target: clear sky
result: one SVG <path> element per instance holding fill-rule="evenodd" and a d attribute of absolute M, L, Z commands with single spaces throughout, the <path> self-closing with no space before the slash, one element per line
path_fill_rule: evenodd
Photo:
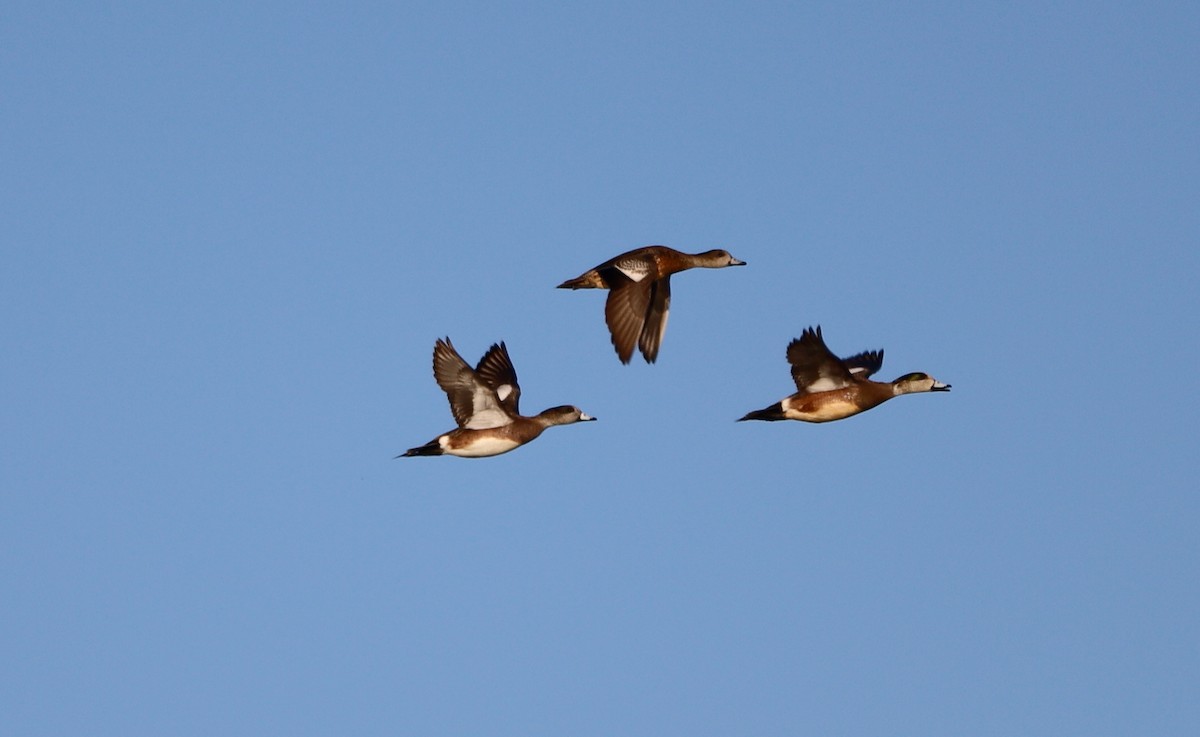
<path fill-rule="evenodd" d="M 16 2 L 0 10 L 0 340 L 0 732 L 33 735 L 872 735 L 1195 735 L 1200 726 L 1200 559 L 1195 367 L 1200 356 L 1200 11 L 1195 3 L 672 3 Z M 522 383 L 525 412 L 574 403 L 600 421 L 554 429 L 519 451 L 487 460 L 392 457 L 454 426 L 429 367 L 434 340 L 447 334 L 472 364 L 493 341 L 506 340 Z M 553 288 L 618 252 L 654 242 L 693 252 L 726 247 L 748 267 L 677 275 L 670 324 L 657 365 L 619 365 L 603 323 L 603 294 Z M 733 422 L 793 391 L 783 350 L 790 339 L 818 323 L 835 353 L 886 348 L 882 379 L 922 370 L 954 385 L 951 393 L 903 397 L 861 416 L 826 425 Z"/>

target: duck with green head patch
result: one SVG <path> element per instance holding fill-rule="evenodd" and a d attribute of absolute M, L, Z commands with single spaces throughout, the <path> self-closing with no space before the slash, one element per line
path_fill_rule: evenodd
<path fill-rule="evenodd" d="M 901 394 L 949 391 L 950 385 L 939 381 L 924 373 L 918 372 L 906 374 L 890 382 L 876 382 L 868 378 L 882 367 L 883 350 L 863 352 L 844 359 L 833 354 L 824 343 L 820 327 L 805 329 L 800 338 L 792 340 L 786 351 L 792 374 L 798 392 L 766 408 L 748 413 L 738 421 L 761 420 L 765 421 L 794 420 L 817 423 L 839 420 L 861 413 Z"/>
<path fill-rule="evenodd" d="M 457 428 L 441 435 L 422 446 L 410 449 L 398 457 L 449 455 L 464 457 L 490 457 L 511 451 L 538 437 L 547 427 L 596 420 L 574 406 L 566 405 L 551 408 L 531 417 L 522 416 L 519 411 L 520 387 L 504 342 L 493 344 L 473 370 L 458 354 L 449 338 L 436 340 L 433 356 L 433 373 L 438 384 L 447 395 Z"/>

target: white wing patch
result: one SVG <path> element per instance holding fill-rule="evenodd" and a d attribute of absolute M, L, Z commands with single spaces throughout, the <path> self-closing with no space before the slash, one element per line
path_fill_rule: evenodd
<path fill-rule="evenodd" d="M 845 381 L 838 379 L 827 377 L 821 377 L 804 388 L 806 393 L 816 393 L 826 391 L 830 391 L 842 388 L 847 385 Z"/>
<path fill-rule="evenodd" d="M 639 282 L 646 278 L 650 272 L 650 266 L 642 261 L 632 260 L 634 261 L 622 262 L 617 264 L 617 270 L 635 282 Z"/>
<path fill-rule="evenodd" d="M 512 421 L 508 414 L 498 408 L 489 408 L 474 413 L 464 426 L 465 429 L 481 430 L 505 426 L 511 423 Z"/>
<path fill-rule="evenodd" d="M 495 401 L 496 394 L 480 383 L 475 389 L 472 399 L 472 413 L 463 427 L 470 429 L 479 430 L 499 427 L 512 423 L 512 418 Z"/>
<path fill-rule="evenodd" d="M 500 401 L 506 400 L 512 393 L 512 386 L 509 384 L 504 384 L 496 388 L 496 393 Z"/>

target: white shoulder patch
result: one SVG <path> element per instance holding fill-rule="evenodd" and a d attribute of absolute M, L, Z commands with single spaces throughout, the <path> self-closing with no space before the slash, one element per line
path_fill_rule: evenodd
<path fill-rule="evenodd" d="M 503 426 L 512 422 L 511 418 L 505 410 L 499 406 L 496 399 L 497 395 L 481 383 L 477 383 L 474 390 L 471 416 L 467 420 L 463 427 L 470 429 L 486 429 Z"/>
<path fill-rule="evenodd" d="M 465 429 L 480 430 L 494 428 L 510 424 L 512 420 L 507 413 L 498 408 L 488 408 L 474 413 L 464 425 Z"/>
<path fill-rule="evenodd" d="M 826 377 L 821 377 L 805 388 L 805 391 L 809 393 L 816 393 L 826 391 L 830 391 L 842 388 L 847 385 L 845 382 L 837 379 Z"/>
<path fill-rule="evenodd" d="M 635 282 L 639 282 L 645 278 L 649 274 L 650 270 L 648 265 L 644 263 L 636 261 L 626 262 L 617 264 L 617 270 Z"/>

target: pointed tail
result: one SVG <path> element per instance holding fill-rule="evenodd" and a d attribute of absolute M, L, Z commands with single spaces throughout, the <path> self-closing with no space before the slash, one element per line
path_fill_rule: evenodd
<path fill-rule="evenodd" d="M 750 412 L 738 420 L 739 422 L 749 420 L 776 421 L 786 419 L 784 416 L 781 401 L 769 407 L 763 409 Z"/>
<path fill-rule="evenodd" d="M 420 456 L 437 456 L 443 454 L 443 450 L 436 439 L 424 445 L 410 449 L 394 458 Z"/>

